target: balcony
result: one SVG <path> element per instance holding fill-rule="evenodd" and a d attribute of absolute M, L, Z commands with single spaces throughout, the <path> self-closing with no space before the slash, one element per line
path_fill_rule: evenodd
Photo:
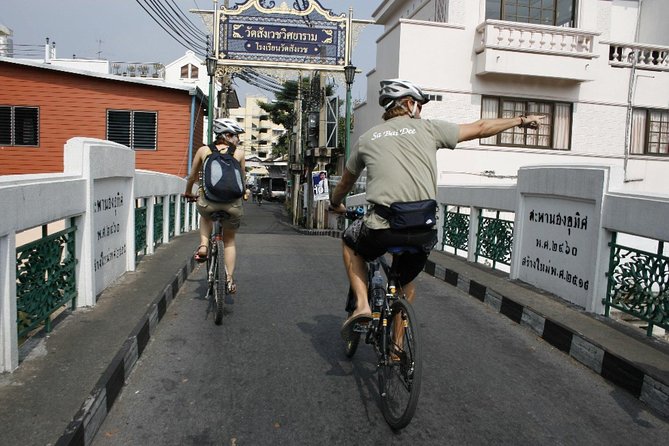
<path fill-rule="evenodd" d="M 600 33 L 571 28 L 492 20 L 487 20 L 476 28 L 478 35 L 475 51 L 477 55 L 476 68 L 476 75 L 501 74 L 554 78 L 579 82 L 594 80 L 595 74 L 591 63 L 593 59 L 599 57 L 594 51 L 594 37 Z"/>
<path fill-rule="evenodd" d="M 629 68 L 634 65 L 636 69 L 652 70 L 659 71 L 669 71 L 669 47 L 662 46 L 632 43 L 601 42 L 609 45 L 609 65 L 613 67 L 625 68 Z"/>

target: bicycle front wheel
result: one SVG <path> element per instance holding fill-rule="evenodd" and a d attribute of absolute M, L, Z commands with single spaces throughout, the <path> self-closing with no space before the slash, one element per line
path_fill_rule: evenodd
<path fill-rule="evenodd" d="M 380 352 L 380 365 L 378 369 L 378 378 L 382 410 L 384 417 L 392 429 L 399 430 L 408 425 L 415 413 L 420 392 L 422 367 L 421 347 L 418 335 L 417 320 L 412 306 L 405 299 L 399 299 L 392 304 L 387 328 L 384 332 L 386 339 L 384 351 Z"/>
<path fill-rule="evenodd" d="M 222 323 L 224 308 L 224 301 L 226 290 L 227 275 L 226 272 L 224 258 L 224 245 L 222 240 L 216 240 L 216 248 L 217 254 L 216 259 L 214 295 L 215 301 L 215 314 L 214 321 L 216 325 L 221 325 Z"/>

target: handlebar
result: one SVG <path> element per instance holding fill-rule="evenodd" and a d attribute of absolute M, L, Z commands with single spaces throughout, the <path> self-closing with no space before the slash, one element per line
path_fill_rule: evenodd
<path fill-rule="evenodd" d="M 196 202 L 199 196 L 195 195 L 182 194 L 182 196 L 186 198 L 187 202 Z"/>
<path fill-rule="evenodd" d="M 360 206 L 352 210 L 347 210 L 344 215 L 346 219 L 353 221 L 363 217 L 365 213 L 365 212 L 364 208 Z"/>

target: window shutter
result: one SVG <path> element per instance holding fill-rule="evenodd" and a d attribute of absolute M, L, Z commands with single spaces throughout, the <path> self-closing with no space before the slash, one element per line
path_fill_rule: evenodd
<path fill-rule="evenodd" d="M 11 131 L 12 127 L 11 116 L 11 107 L 2 106 L 0 109 L 0 145 L 4 146 L 8 146 L 12 145 Z"/>
<path fill-rule="evenodd" d="M 14 145 L 19 146 L 38 146 L 38 109 L 33 107 L 15 107 L 14 112 L 14 126 L 15 138 Z"/>
<path fill-rule="evenodd" d="M 130 111 L 121 111 L 109 110 L 107 116 L 107 139 L 111 141 L 131 147 L 130 132 L 131 116 Z"/>
<path fill-rule="evenodd" d="M 136 111 L 133 115 L 134 120 L 133 124 L 133 147 L 135 150 L 142 149 L 155 150 L 156 146 L 157 126 L 156 127 L 157 115 L 155 112 L 142 112 Z"/>

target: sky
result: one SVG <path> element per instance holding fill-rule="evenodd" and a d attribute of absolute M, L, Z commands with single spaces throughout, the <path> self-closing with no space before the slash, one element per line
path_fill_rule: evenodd
<path fill-rule="evenodd" d="M 166 64 L 184 55 L 186 49 L 158 25 L 142 7 L 147 0 L 0 0 L 0 23 L 13 31 L 13 40 L 16 52 L 21 48 L 34 48 L 44 44 L 47 37 L 56 44 L 57 58 L 70 58 L 74 55 L 79 58 L 100 58 L 112 61 L 137 62 L 158 62 Z M 373 25 L 366 27 L 359 37 L 359 42 L 353 51 L 352 63 L 360 69 L 352 88 L 352 99 L 362 99 L 366 97 L 366 75 L 375 65 L 376 40 L 382 32 L 382 27 Z M 348 13 L 349 6 L 353 8 L 353 18 L 368 20 L 383 0 L 320 0 L 320 5 L 336 14 Z M 158 0 L 183 11 L 185 16 L 199 29 L 207 33 L 199 16 L 188 11 L 194 9 L 211 10 L 214 4 L 212 0 Z M 241 101 L 246 93 L 268 93 L 249 86 L 240 80 L 235 81 Z M 277 5 L 284 1 L 290 5 L 294 0 L 274 0 Z M 228 0 L 231 6 L 243 0 Z M 29 57 L 43 58 L 43 53 Z M 35 45 L 32 47 L 22 47 L 18 45 Z"/>

